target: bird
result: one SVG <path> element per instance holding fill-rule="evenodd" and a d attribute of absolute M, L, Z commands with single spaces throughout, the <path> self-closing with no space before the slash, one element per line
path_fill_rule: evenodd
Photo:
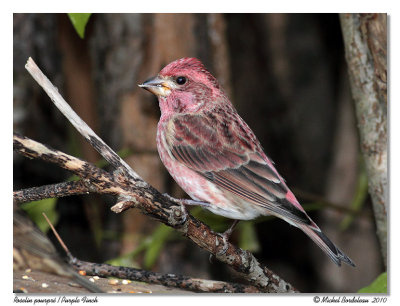
<path fill-rule="evenodd" d="M 271 159 L 267 157 L 258 139 L 245 121 L 241 118 L 216 78 L 210 73 L 198 58 L 186 57 L 174 61 L 165 66 L 157 75 L 138 85 L 158 97 L 161 114 L 157 127 L 156 143 L 160 159 L 174 180 L 194 200 L 190 204 L 197 203 L 215 214 L 235 220 L 251 220 L 261 216 L 273 215 L 300 229 L 314 241 L 329 257 L 336 265 L 341 266 L 342 262 L 354 267 L 353 261 L 332 242 L 308 215 L 276 169 Z"/>

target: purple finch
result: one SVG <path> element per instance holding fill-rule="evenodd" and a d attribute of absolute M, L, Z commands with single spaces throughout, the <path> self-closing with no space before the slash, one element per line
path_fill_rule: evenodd
<path fill-rule="evenodd" d="M 190 197 L 215 214 L 237 220 L 250 220 L 262 215 L 274 215 L 299 228 L 307 235 L 340 267 L 342 261 L 352 266 L 355 264 L 328 239 L 306 213 L 264 152 L 254 133 L 239 115 L 217 81 L 197 58 L 182 58 L 169 64 L 161 70 L 157 76 L 146 81 L 139 86 L 158 96 L 161 115 L 157 131 L 157 147 L 161 160 L 171 175 Z"/>

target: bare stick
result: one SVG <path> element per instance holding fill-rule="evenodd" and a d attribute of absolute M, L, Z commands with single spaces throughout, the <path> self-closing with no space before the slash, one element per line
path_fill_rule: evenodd
<path fill-rule="evenodd" d="M 25 66 L 25 67 L 32 76 L 45 91 L 51 99 L 54 104 L 80 133 L 110 164 L 124 173 L 127 178 L 141 179 L 139 175 L 129 167 L 129 165 L 122 159 L 100 138 L 94 132 L 73 110 L 70 106 L 59 93 L 57 88 L 52 84 L 35 63 L 32 58 L 29 58 Z M 146 183 L 142 180 L 143 183 Z"/>

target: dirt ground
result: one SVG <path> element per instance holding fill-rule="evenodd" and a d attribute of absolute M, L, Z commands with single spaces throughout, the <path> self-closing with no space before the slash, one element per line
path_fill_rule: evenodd
<path fill-rule="evenodd" d="M 14 271 L 13 278 L 13 292 L 18 293 L 63 293 L 68 294 L 72 293 L 83 294 L 89 294 L 90 292 L 86 289 L 75 283 L 69 278 L 42 272 L 25 270 L 26 271 Z M 124 281 L 120 279 L 94 278 L 94 283 L 102 290 L 106 293 L 157 294 L 189 294 L 191 292 L 159 285 L 149 284 L 141 282 L 131 281 Z M 84 276 L 88 279 L 93 278 L 88 276 Z"/>

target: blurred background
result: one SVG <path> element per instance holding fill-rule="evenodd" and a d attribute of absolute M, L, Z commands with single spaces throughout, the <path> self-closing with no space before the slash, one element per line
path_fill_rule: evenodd
<path fill-rule="evenodd" d="M 161 192 L 167 192 L 176 197 L 186 197 L 161 164 L 156 148 L 156 127 L 160 113 L 156 97 L 136 86 L 170 62 L 181 57 L 198 57 L 220 82 L 241 115 L 257 135 L 265 150 L 311 217 L 323 230 L 356 264 L 356 269 L 346 266 L 339 268 L 301 231 L 276 218 L 261 218 L 254 221 L 240 222 L 231 239 L 237 245 L 254 253 L 258 260 L 303 292 L 355 292 L 372 282 L 384 269 L 375 230 L 375 225 L 363 162 L 359 149 L 359 139 L 347 74 L 339 17 L 335 14 L 94 14 L 90 16 L 83 39 L 78 36 L 67 14 L 14 14 L 14 104 L 13 119 L 14 131 L 57 149 L 107 168 L 101 158 L 70 125 L 24 68 L 27 58 L 31 56 L 74 109 L 98 135 L 125 159 L 138 174 Z M 153 271 L 188 275 L 194 277 L 241 282 L 234 272 L 216 260 L 209 262 L 209 254 L 171 229 L 132 209 L 116 216 L 110 209 L 116 199 L 112 197 L 86 195 L 28 203 L 23 207 L 44 232 L 49 231 L 40 214 L 45 210 L 72 253 L 82 260 L 145 268 Z M 14 190 L 71 180 L 72 175 L 54 165 L 14 155 Z M 195 207 L 190 213 L 222 233 L 232 222 Z"/>

